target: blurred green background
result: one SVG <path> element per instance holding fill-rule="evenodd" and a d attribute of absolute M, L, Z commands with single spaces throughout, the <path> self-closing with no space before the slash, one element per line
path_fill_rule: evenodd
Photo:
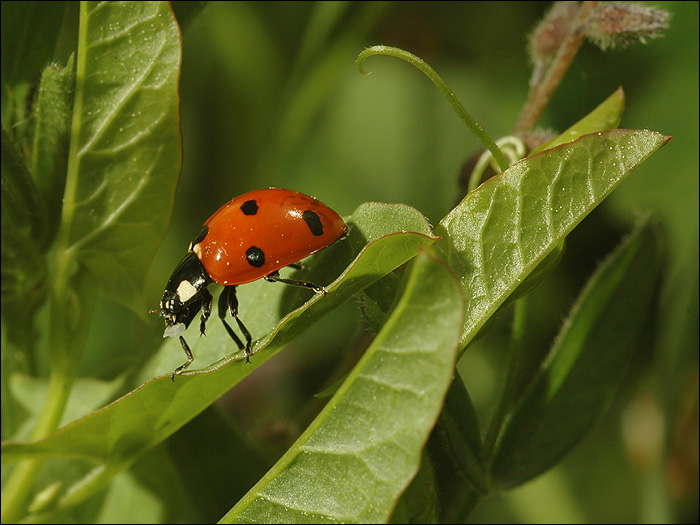
<path fill-rule="evenodd" d="M 436 224 L 457 201 L 460 166 L 480 147 L 425 76 L 404 62 L 386 57 L 371 57 L 365 65 L 372 75 L 359 75 L 354 60 L 363 48 L 377 44 L 395 45 L 422 57 L 438 71 L 478 122 L 495 138 L 508 134 L 527 95 L 529 70 L 525 39 L 551 3 L 545 2 L 431 2 L 389 3 L 297 2 L 175 3 L 175 12 L 183 27 L 181 102 L 184 161 L 171 227 L 149 273 L 147 298 L 155 308 L 168 278 L 202 223 L 224 202 L 246 190 L 274 186 L 310 193 L 346 216 L 365 201 L 403 202 L 417 208 Z M 628 104 L 620 127 L 652 129 L 675 138 L 630 177 L 570 237 L 562 265 L 531 297 L 529 344 L 548 347 L 574 299 L 597 264 L 631 228 L 639 211 L 654 211 L 667 246 L 665 271 L 658 298 L 658 314 L 609 413 L 560 467 L 516 491 L 490 498 L 477 508 L 474 522 L 615 522 L 660 521 L 698 522 L 698 2 L 663 2 L 673 15 L 666 35 L 647 44 L 605 53 L 585 43 L 539 124 L 561 131 L 586 114 L 622 85 Z M 311 329 L 304 337 L 248 378 L 222 401 L 250 437 L 284 450 L 322 405 L 308 397 L 327 386 L 327 374 L 345 354 L 357 354 L 368 341 L 357 308 L 350 303 Z M 111 378 L 127 363 L 146 358 L 161 342 L 162 320 L 151 319 L 148 325 L 120 306 L 99 299 L 82 372 Z M 510 317 L 505 312 L 458 364 L 485 423 L 500 391 Z"/>

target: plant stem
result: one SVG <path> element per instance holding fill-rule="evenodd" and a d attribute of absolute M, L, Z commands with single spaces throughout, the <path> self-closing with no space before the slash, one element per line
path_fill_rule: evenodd
<path fill-rule="evenodd" d="M 509 166 L 502 152 L 496 144 L 466 110 L 448 86 L 431 66 L 418 57 L 400 48 L 378 45 L 366 49 L 359 54 L 357 61 L 358 70 L 364 75 L 368 74 L 363 67 L 364 60 L 370 56 L 377 55 L 386 55 L 399 58 L 411 64 L 425 74 L 438 88 L 456 113 L 465 124 L 491 153 L 496 160 L 501 170 L 505 171 Z"/>
<path fill-rule="evenodd" d="M 2 496 L 2 504 L 1 517 L 2 523 L 16 522 L 23 514 L 24 506 L 34 487 L 35 478 L 44 462 L 38 458 L 20 463 L 15 469 L 5 484 Z M 56 372 L 51 374 L 46 402 L 32 436 L 32 441 L 45 437 L 57 428 L 63 413 L 73 380 L 60 372 Z"/>
<path fill-rule="evenodd" d="M 513 129 L 513 135 L 521 135 L 533 128 L 550 100 L 552 95 L 561 82 L 564 75 L 581 45 L 585 36 L 586 25 L 599 1 L 587 1 L 582 3 L 570 26 L 569 31 L 541 81 L 533 87 Z"/>
<path fill-rule="evenodd" d="M 59 234 L 59 246 L 56 251 L 56 259 L 50 301 L 50 341 L 51 371 L 47 396 L 36 426 L 31 437 L 31 441 L 37 441 L 46 437 L 57 429 L 61 421 L 76 374 L 87 332 L 86 320 L 89 315 L 95 294 L 89 278 L 76 280 L 79 290 L 71 289 L 69 282 L 70 278 L 71 256 L 62 249 L 61 237 Z M 2 498 L 2 523 L 16 522 L 22 517 L 26 503 L 34 488 L 36 478 L 43 463 L 43 459 L 30 459 L 19 464 L 3 487 Z M 72 320 L 70 314 L 76 309 L 75 302 L 79 302 L 83 306 L 82 315 L 78 317 L 76 329 L 71 330 Z"/>
<path fill-rule="evenodd" d="M 49 351 L 51 366 L 48 395 L 31 438 L 32 442 L 43 439 L 56 430 L 60 423 L 80 362 L 96 294 L 96 287 L 87 270 L 76 270 L 70 235 L 75 202 L 76 187 L 79 175 L 79 140 L 82 114 L 83 82 L 85 75 L 85 56 L 87 27 L 87 4 L 81 1 L 75 91 L 67 173 L 60 228 L 58 233 L 51 279 L 49 337 Z M 16 522 L 23 516 L 27 501 L 34 488 L 36 479 L 44 459 L 30 459 L 19 464 L 3 487 L 1 517 L 3 523 Z"/>

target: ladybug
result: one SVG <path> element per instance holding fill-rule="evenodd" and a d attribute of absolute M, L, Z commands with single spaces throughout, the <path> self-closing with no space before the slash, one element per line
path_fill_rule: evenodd
<path fill-rule="evenodd" d="M 305 194 L 285 189 L 270 188 L 252 191 L 239 196 L 226 203 L 205 222 L 203 228 L 190 244 L 188 252 L 174 271 L 167 284 L 157 312 L 165 318 L 165 337 L 178 337 L 188 360 L 172 372 L 171 379 L 185 371 L 193 360 L 193 355 L 182 334 L 201 309 L 200 334 L 204 334 L 207 321 L 211 313 L 213 298 L 207 287 L 214 283 L 225 286 L 218 301 L 218 314 L 228 333 L 240 349 L 245 348 L 246 362 L 250 361 L 252 336 L 239 317 L 235 286 L 263 278 L 270 282 L 279 282 L 308 288 L 325 295 L 326 289 L 311 282 L 281 278 L 278 271 L 285 266 L 301 267 L 297 262 L 346 236 L 347 226 L 337 213 L 321 202 Z M 227 310 L 235 320 L 246 341 L 245 346 L 226 321 Z"/>

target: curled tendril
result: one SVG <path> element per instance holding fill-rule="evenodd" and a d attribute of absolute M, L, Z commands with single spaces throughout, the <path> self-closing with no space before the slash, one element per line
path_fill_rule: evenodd
<path fill-rule="evenodd" d="M 508 160 L 509 166 L 523 158 L 527 152 L 527 148 L 522 140 L 515 136 L 505 136 L 495 142 L 501 148 Z M 483 174 L 488 164 L 491 164 L 494 171 L 498 171 L 499 166 L 495 165 L 493 155 L 488 151 L 484 151 L 477 162 L 470 176 L 467 192 L 470 192 L 480 185 L 483 178 Z"/>
<path fill-rule="evenodd" d="M 508 163 L 504 155 L 496 144 L 466 110 L 452 91 L 432 67 L 420 58 L 407 51 L 394 47 L 379 45 L 370 47 L 361 52 L 356 61 L 359 72 L 364 75 L 368 75 L 364 68 L 364 61 L 369 57 L 375 55 L 386 55 L 399 58 L 411 64 L 422 72 L 436 85 L 455 112 L 470 130 L 491 153 L 502 171 L 508 168 Z"/>

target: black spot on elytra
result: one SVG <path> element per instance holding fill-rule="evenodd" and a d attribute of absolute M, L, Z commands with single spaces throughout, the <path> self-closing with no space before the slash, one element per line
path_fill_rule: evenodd
<path fill-rule="evenodd" d="M 250 265 L 254 267 L 259 268 L 263 266 L 265 262 L 265 255 L 263 251 L 259 248 L 252 245 L 246 252 L 247 260 Z"/>
<path fill-rule="evenodd" d="M 258 210 L 258 206 L 255 200 L 251 200 L 244 202 L 241 206 L 241 211 L 246 215 L 253 215 L 257 214 Z"/>
<path fill-rule="evenodd" d="M 303 218 L 309 228 L 311 232 L 315 236 L 319 236 L 323 235 L 323 227 L 322 223 L 318 214 L 313 211 L 309 210 L 305 210 L 303 213 Z"/>

